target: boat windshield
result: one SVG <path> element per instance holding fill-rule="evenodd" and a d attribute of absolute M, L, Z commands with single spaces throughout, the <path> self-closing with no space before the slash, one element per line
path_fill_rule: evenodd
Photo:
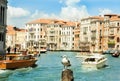
<path fill-rule="evenodd" d="M 95 58 L 86 58 L 85 61 L 86 62 L 90 61 L 93 62 L 95 61 Z"/>

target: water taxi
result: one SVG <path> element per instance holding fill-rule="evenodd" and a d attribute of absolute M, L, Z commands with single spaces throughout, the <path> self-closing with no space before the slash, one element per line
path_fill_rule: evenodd
<path fill-rule="evenodd" d="M 94 68 L 98 69 L 104 67 L 106 65 L 107 57 L 106 59 L 105 55 L 97 54 L 91 54 L 93 55 L 84 56 L 82 64 L 83 67 Z"/>
<path fill-rule="evenodd" d="M 20 68 L 33 67 L 37 65 L 35 64 L 37 60 L 37 58 L 36 58 L 31 55 L 15 54 L 9 54 L 11 55 L 6 55 L 5 58 L 6 59 L 0 60 L 0 69 L 5 69 L 3 70 L 8 69 L 16 69 Z"/>

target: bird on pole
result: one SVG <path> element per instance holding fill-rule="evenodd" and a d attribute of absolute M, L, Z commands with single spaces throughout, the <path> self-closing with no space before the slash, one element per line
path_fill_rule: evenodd
<path fill-rule="evenodd" d="M 69 69 L 67 68 L 71 66 L 71 65 L 70 61 L 67 56 L 68 55 L 63 55 L 62 58 L 62 64 L 64 65 L 64 69 Z"/>

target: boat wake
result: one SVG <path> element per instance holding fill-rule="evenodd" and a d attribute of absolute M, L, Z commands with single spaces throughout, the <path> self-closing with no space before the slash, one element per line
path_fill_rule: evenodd
<path fill-rule="evenodd" d="M 81 67 L 82 72 L 86 72 L 95 71 L 99 69 L 88 67 Z"/>
<path fill-rule="evenodd" d="M 0 74 L 7 73 L 9 71 L 7 70 L 0 70 Z"/>

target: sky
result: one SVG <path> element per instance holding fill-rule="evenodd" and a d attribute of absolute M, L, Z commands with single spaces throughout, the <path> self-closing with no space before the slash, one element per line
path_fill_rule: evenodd
<path fill-rule="evenodd" d="M 7 18 L 7 25 L 10 25 L 22 28 L 24 28 L 26 23 L 30 22 L 30 21 L 41 18 L 61 19 L 73 21 L 78 21 L 83 18 L 89 17 L 90 16 L 94 16 L 108 14 L 120 14 L 120 4 L 119 6 L 120 0 L 8 0 Z"/>

